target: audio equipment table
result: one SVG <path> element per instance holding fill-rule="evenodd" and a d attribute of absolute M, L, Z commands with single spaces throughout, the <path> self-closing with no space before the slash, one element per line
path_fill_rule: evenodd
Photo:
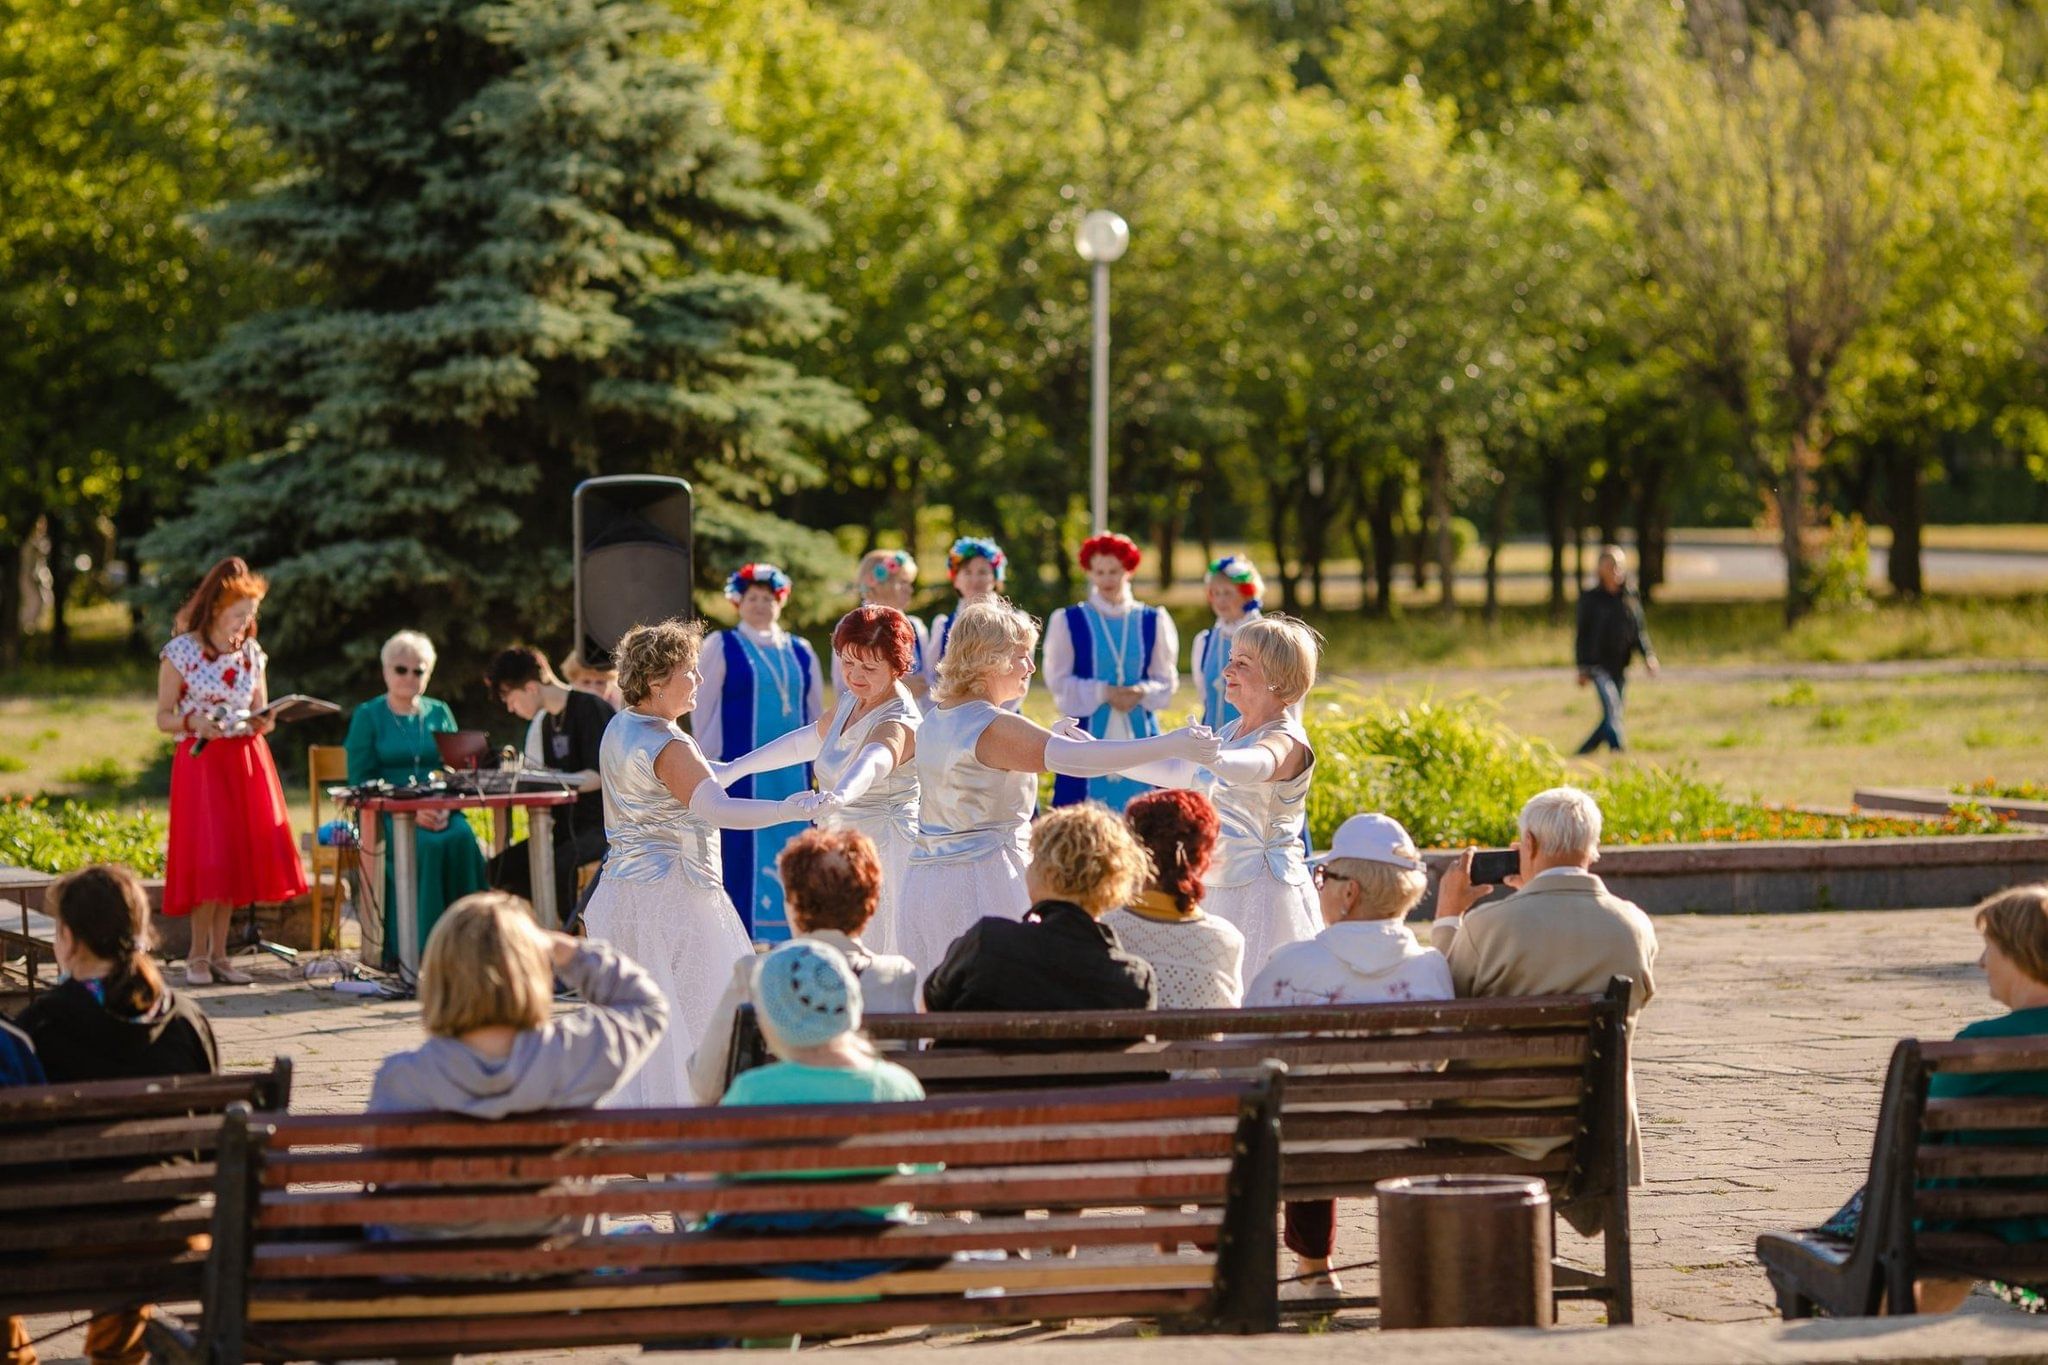
<path fill-rule="evenodd" d="M 393 893 L 399 958 L 404 979 L 409 983 L 417 979 L 419 960 L 417 861 L 417 817 L 431 811 L 490 811 L 495 819 L 508 818 L 512 809 L 525 808 L 528 815 L 528 852 L 536 920 L 545 929 L 559 929 L 561 922 L 556 897 L 552 827 L 555 808 L 574 803 L 578 793 L 558 787 L 540 790 L 518 790 L 490 795 L 431 788 L 416 794 L 399 790 L 384 794 L 343 787 L 334 788 L 330 793 L 337 802 L 353 806 L 364 817 L 388 813 L 392 818 Z M 374 820 L 364 821 L 365 854 L 374 860 Z M 379 869 L 367 866 L 364 875 L 382 877 Z"/>

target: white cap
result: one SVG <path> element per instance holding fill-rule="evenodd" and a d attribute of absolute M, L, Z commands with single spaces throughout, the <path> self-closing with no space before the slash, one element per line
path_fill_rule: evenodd
<path fill-rule="evenodd" d="M 1334 859 L 1353 859 L 1387 864 L 1409 870 L 1423 870 L 1424 864 L 1411 837 L 1401 824 L 1388 816 L 1374 813 L 1356 815 L 1346 820 L 1337 832 L 1330 849 L 1310 860 L 1312 864 L 1321 864 Z"/>

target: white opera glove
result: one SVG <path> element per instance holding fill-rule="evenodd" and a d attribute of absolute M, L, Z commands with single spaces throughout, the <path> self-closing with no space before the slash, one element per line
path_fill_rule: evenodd
<path fill-rule="evenodd" d="M 856 802 L 870 790 L 874 784 L 892 773 L 897 762 L 889 746 L 878 743 L 871 743 L 864 746 L 856 756 L 847 772 L 835 786 L 822 794 L 834 798 L 837 804 L 850 805 Z"/>
<path fill-rule="evenodd" d="M 1222 753 L 1204 765 L 1216 779 L 1226 785 L 1248 785 L 1270 781 L 1278 770 L 1279 760 L 1271 750 L 1261 744 Z"/>
<path fill-rule="evenodd" d="M 807 724 L 765 743 L 735 759 L 725 762 L 711 762 L 709 766 L 720 786 L 727 786 L 746 777 L 813 761 L 822 750 L 822 739 L 815 725 Z"/>
<path fill-rule="evenodd" d="M 693 793 L 689 805 L 691 813 L 720 828 L 739 829 L 757 829 L 774 825 L 808 820 L 810 810 L 818 793 L 804 792 L 777 800 L 730 797 L 713 778 L 700 782 Z"/>
<path fill-rule="evenodd" d="M 1220 742 L 1213 731 L 1201 726 L 1188 726 L 1152 738 L 1125 740 L 1078 740 L 1056 733 L 1048 737 L 1044 758 L 1048 770 L 1066 776 L 1093 777 L 1119 775 L 1139 766 L 1175 760 L 1197 767 L 1207 766 L 1220 752 Z"/>

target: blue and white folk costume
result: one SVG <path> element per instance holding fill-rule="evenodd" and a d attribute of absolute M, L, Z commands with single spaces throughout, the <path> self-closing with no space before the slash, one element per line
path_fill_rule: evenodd
<path fill-rule="evenodd" d="M 1138 604 L 1130 598 L 1113 604 L 1096 591 L 1085 602 L 1059 610 L 1045 632 L 1043 669 L 1060 714 L 1078 719 L 1096 739 L 1138 739 L 1158 735 L 1157 713 L 1169 704 L 1178 686 L 1178 636 L 1172 618 L 1163 608 Z M 1131 799 L 1150 789 L 1146 784 L 1123 777 L 1078 778 L 1062 775 L 1054 782 L 1055 807 L 1096 800 L 1119 812 Z M 1111 686 L 1136 687 L 1142 694 L 1138 707 L 1121 713 L 1108 704 L 1107 695 Z"/>
<path fill-rule="evenodd" d="M 705 641 L 700 667 L 704 677 L 692 729 L 709 760 L 730 761 L 788 732 L 816 723 L 823 711 L 823 679 L 815 651 L 804 641 L 775 626 L 764 633 L 743 624 L 712 633 Z M 784 845 L 809 826 L 801 821 L 754 830 L 728 828 L 720 832 L 724 884 L 755 942 L 781 942 L 791 937 L 776 860 Z M 727 791 L 732 797 L 774 800 L 811 789 L 810 765 L 799 764 L 737 780 Z"/>
<path fill-rule="evenodd" d="M 1197 633 L 1191 654 L 1191 667 L 1201 695 L 1201 724 L 1218 731 L 1239 717 L 1239 711 L 1224 699 L 1223 671 L 1229 661 L 1235 636 L 1244 626 L 1260 619 L 1260 613 L 1255 606 L 1235 622 L 1216 624 Z"/>

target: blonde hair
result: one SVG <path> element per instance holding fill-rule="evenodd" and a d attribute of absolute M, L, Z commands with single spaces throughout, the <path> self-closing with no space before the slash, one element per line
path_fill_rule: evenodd
<path fill-rule="evenodd" d="M 654 688 L 680 668 L 694 667 L 700 657 L 704 631 L 700 622 L 673 618 L 656 624 L 635 626 L 622 637 L 614 653 L 617 669 L 617 681 L 622 697 L 630 706 L 645 701 Z"/>
<path fill-rule="evenodd" d="M 983 696 L 987 677 L 1007 664 L 1019 653 L 1034 650 L 1040 632 L 1035 618 L 1001 600 L 993 599 L 965 606 L 952 621 L 946 637 L 945 653 L 938 665 L 938 682 L 932 693 L 939 703 L 946 704 Z"/>
<path fill-rule="evenodd" d="M 385 641 L 380 650 L 380 665 L 390 667 L 399 654 L 409 652 L 415 657 L 419 664 L 431 672 L 437 660 L 435 646 L 426 634 L 413 630 L 402 630 L 395 633 Z"/>
<path fill-rule="evenodd" d="M 2005 889 L 1985 899 L 1975 908 L 1975 923 L 1987 942 L 1995 945 L 2023 973 L 2035 982 L 2048 985 L 2048 884 L 2034 883 Z"/>
<path fill-rule="evenodd" d="M 1356 885 L 1359 898 L 1347 918 L 1361 920 L 1389 920 L 1403 918 L 1419 903 L 1429 884 L 1426 872 L 1372 860 L 1352 858 L 1331 858 L 1324 865 L 1327 871 Z"/>
<path fill-rule="evenodd" d="M 1603 827 L 1602 813 L 1594 799 L 1585 791 L 1571 787 L 1557 787 L 1540 792 L 1527 801 L 1518 815 L 1518 829 L 1546 856 L 1591 861 L 1598 859 L 1598 843 Z"/>
<path fill-rule="evenodd" d="M 560 662 L 559 676 L 573 686 L 588 681 L 616 681 L 616 670 L 594 667 L 585 662 L 580 650 L 573 650 Z"/>
<path fill-rule="evenodd" d="M 1242 627 L 1236 635 L 1232 647 L 1234 653 L 1245 653 L 1259 664 L 1273 693 L 1285 704 L 1292 705 L 1303 699 L 1315 685 L 1322 639 L 1314 630 L 1298 619 L 1282 615 L 1267 615 Z"/>
<path fill-rule="evenodd" d="M 1088 802 L 1054 810 L 1038 819 L 1031 831 L 1031 860 L 1041 885 L 1051 897 L 1074 902 L 1095 916 L 1128 903 L 1149 885 L 1154 871 L 1149 856 L 1123 821 L 1098 802 Z"/>
<path fill-rule="evenodd" d="M 505 892 L 481 892 L 462 897 L 443 914 L 429 936 L 420 967 L 419 992 L 424 1026 L 431 1035 L 455 1037 L 484 1027 L 538 1028 L 549 1019 L 554 977 L 550 948 L 534 925 L 527 901 Z"/>

